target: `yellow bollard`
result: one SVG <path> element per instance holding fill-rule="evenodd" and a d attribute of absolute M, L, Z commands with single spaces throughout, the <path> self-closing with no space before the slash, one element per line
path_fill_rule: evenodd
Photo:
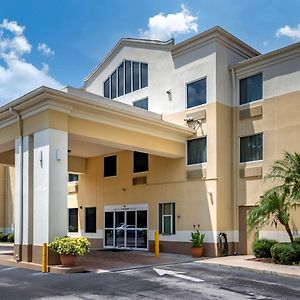
<path fill-rule="evenodd" d="M 158 258 L 160 257 L 159 246 L 159 232 L 157 231 L 155 231 L 155 257 Z"/>
<path fill-rule="evenodd" d="M 47 252 L 48 248 L 47 247 L 47 243 L 43 243 L 42 250 L 42 272 L 44 273 L 48 272 L 47 267 Z"/>

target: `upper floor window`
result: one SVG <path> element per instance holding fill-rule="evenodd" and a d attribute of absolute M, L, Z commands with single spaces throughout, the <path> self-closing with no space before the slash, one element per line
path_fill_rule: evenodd
<path fill-rule="evenodd" d="M 148 154 L 146 153 L 139 152 L 135 151 L 133 154 L 134 166 L 133 165 L 134 173 L 136 173 L 148 171 Z"/>
<path fill-rule="evenodd" d="M 190 108 L 201 105 L 206 103 L 207 99 L 206 92 L 206 78 L 199 80 L 187 84 L 187 108 Z"/>
<path fill-rule="evenodd" d="M 109 177 L 118 175 L 117 174 L 117 156 L 115 155 L 110 156 L 104 157 L 104 177 Z"/>
<path fill-rule="evenodd" d="M 147 98 L 133 102 L 133 106 L 138 107 L 143 109 L 148 110 L 148 98 Z"/>
<path fill-rule="evenodd" d="M 187 164 L 190 165 L 203 163 L 207 162 L 207 137 L 203 137 L 201 138 L 193 139 L 187 141 Z"/>
<path fill-rule="evenodd" d="M 79 175 L 78 174 L 70 173 L 69 172 L 69 177 L 68 182 L 77 182 L 79 178 Z"/>
<path fill-rule="evenodd" d="M 262 160 L 263 158 L 263 134 L 261 133 L 249 136 L 241 137 L 240 140 L 240 163 L 245 162 Z"/>
<path fill-rule="evenodd" d="M 113 99 L 117 97 L 121 96 L 148 86 L 148 64 L 146 63 L 137 62 L 133 61 L 125 60 L 120 65 L 112 74 L 112 75 L 107 78 L 103 84 L 104 96 L 105 97 Z"/>
<path fill-rule="evenodd" d="M 240 80 L 239 84 L 240 96 L 240 105 L 242 104 L 249 103 L 256 100 L 262 99 L 262 73 L 257 74 Z"/>

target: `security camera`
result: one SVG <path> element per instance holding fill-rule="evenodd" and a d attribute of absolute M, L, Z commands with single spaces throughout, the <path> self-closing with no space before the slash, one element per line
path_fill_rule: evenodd
<path fill-rule="evenodd" d="M 189 122 L 193 121 L 193 117 L 188 117 L 183 119 L 185 120 L 183 121 Z"/>

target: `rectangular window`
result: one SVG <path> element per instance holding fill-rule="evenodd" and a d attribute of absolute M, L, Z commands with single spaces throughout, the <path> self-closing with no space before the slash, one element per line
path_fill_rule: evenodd
<path fill-rule="evenodd" d="M 207 162 L 207 137 L 202 137 L 204 138 L 199 138 L 187 141 L 187 164 L 190 165 L 203 163 Z"/>
<path fill-rule="evenodd" d="M 68 231 L 69 232 L 78 232 L 78 208 L 72 208 L 68 210 L 69 214 Z"/>
<path fill-rule="evenodd" d="M 86 233 L 96 233 L 96 207 L 89 207 L 91 208 L 86 208 L 85 213 L 86 211 L 85 217 Z"/>
<path fill-rule="evenodd" d="M 112 99 L 116 98 L 117 94 L 117 71 L 115 71 L 111 76 L 111 97 Z"/>
<path fill-rule="evenodd" d="M 125 61 L 125 92 L 126 94 L 131 92 L 131 61 Z"/>
<path fill-rule="evenodd" d="M 136 107 L 142 108 L 143 109 L 148 110 L 148 98 L 144 98 L 146 99 L 139 100 L 134 102 L 133 105 Z"/>
<path fill-rule="evenodd" d="M 118 175 L 117 174 L 117 155 L 111 155 L 113 156 L 104 157 L 104 177 L 109 177 Z"/>
<path fill-rule="evenodd" d="M 79 175 L 77 174 L 69 173 L 69 178 L 68 182 L 77 182 L 79 178 Z"/>
<path fill-rule="evenodd" d="M 245 162 L 262 160 L 263 158 L 263 134 L 261 133 L 257 134 L 240 138 L 240 163 Z"/>
<path fill-rule="evenodd" d="M 201 105 L 206 103 L 206 97 L 207 99 L 206 92 L 206 78 L 187 84 L 187 108 L 190 108 Z"/>
<path fill-rule="evenodd" d="M 148 171 L 148 155 L 147 153 L 137 152 L 136 151 L 133 153 L 134 161 L 134 173 L 136 173 Z"/>
<path fill-rule="evenodd" d="M 240 94 L 240 104 L 250 103 L 251 102 L 257 100 L 262 99 L 262 72 L 258 74 L 254 75 L 240 80 L 240 86 L 239 84 Z"/>
<path fill-rule="evenodd" d="M 122 63 L 118 68 L 118 96 L 120 96 L 124 95 L 124 63 Z"/>
<path fill-rule="evenodd" d="M 110 98 L 110 78 L 108 78 L 104 83 L 104 97 Z"/>
<path fill-rule="evenodd" d="M 139 64 L 141 65 L 141 88 L 147 87 L 148 85 L 148 64 L 143 63 Z"/>
<path fill-rule="evenodd" d="M 134 91 L 138 90 L 140 85 L 139 84 L 139 63 L 137 62 L 133 62 L 133 91 Z"/>
<path fill-rule="evenodd" d="M 175 203 L 160 203 L 159 206 L 159 233 L 162 234 L 168 235 L 175 234 Z"/>

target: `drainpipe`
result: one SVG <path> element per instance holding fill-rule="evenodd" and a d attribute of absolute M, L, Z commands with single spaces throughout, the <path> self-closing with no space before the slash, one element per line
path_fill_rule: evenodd
<path fill-rule="evenodd" d="M 237 244 L 238 238 L 238 215 L 237 194 L 237 110 L 235 105 L 236 97 L 236 84 L 235 71 L 232 67 L 231 72 L 232 85 L 233 95 L 232 93 L 233 101 L 233 149 L 232 153 L 233 171 L 232 190 L 233 194 L 234 216 L 235 239 L 234 248 L 234 254 L 238 254 L 238 242 Z"/>
<path fill-rule="evenodd" d="M 19 205 L 20 209 L 19 220 L 19 227 L 20 225 L 19 231 L 20 237 L 19 244 L 20 242 L 18 254 L 16 256 L 16 260 L 19 261 L 22 259 L 22 255 L 23 235 L 23 126 L 21 116 L 19 112 L 12 107 L 10 107 L 9 110 L 11 114 L 17 117 L 18 129 L 18 133 L 20 140 L 20 169 L 19 179 L 20 181 L 20 197 L 19 201 L 20 201 Z"/>

